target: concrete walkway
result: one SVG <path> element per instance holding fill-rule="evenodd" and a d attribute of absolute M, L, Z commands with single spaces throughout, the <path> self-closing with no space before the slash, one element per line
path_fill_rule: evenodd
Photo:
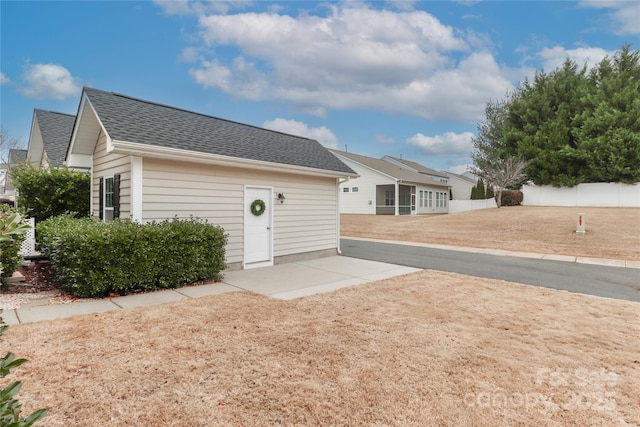
<path fill-rule="evenodd" d="M 77 302 L 55 305 L 30 306 L 2 311 L 2 317 L 8 325 L 57 319 L 79 315 L 153 305 L 234 291 L 249 291 L 284 300 L 288 300 L 338 289 L 372 282 L 414 272 L 422 269 L 381 262 L 341 256 L 333 256 L 313 260 L 282 264 L 270 267 L 225 272 L 224 278 L 221 282 L 112 298 L 82 300 Z M 490 249 L 469 248 L 371 239 L 362 239 L 349 237 L 346 239 L 422 247 L 519 258 L 530 258 L 617 267 L 640 269 L 640 261 L 630 261 L 518 252 Z"/>
<path fill-rule="evenodd" d="M 63 318 L 79 315 L 126 309 L 142 306 L 149 306 L 192 298 L 244 290 L 258 293 L 285 300 L 332 291 L 338 289 L 372 282 L 419 271 L 420 269 L 379 262 L 339 256 L 333 256 L 313 260 L 282 264 L 270 267 L 225 272 L 224 278 L 221 282 L 104 299 L 89 299 L 65 304 L 22 307 L 15 309 L 2 311 L 2 317 L 7 324 L 29 323 Z"/>

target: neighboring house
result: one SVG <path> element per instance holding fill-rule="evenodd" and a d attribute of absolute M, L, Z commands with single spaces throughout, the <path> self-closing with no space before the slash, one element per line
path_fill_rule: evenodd
<path fill-rule="evenodd" d="M 4 178 L 4 187 L 2 193 L 2 198 L 9 199 L 15 201 L 15 188 L 12 184 L 10 174 L 10 170 L 26 160 L 27 150 L 21 149 L 9 149 L 8 154 L 8 161 L 5 167 L 4 175 L 2 174 Z"/>
<path fill-rule="evenodd" d="M 63 166 L 68 148 L 72 131 L 74 126 L 76 116 L 55 112 L 35 109 L 33 117 L 29 140 L 27 157 L 30 163 L 37 167 L 58 167 Z"/>
<path fill-rule="evenodd" d="M 472 188 L 477 184 L 477 180 L 475 180 L 465 175 L 457 174 L 450 172 L 445 172 L 449 178 L 448 182 L 451 186 L 452 196 L 453 200 L 470 200 Z"/>
<path fill-rule="evenodd" d="M 118 94 L 85 88 L 82 95 L 66 159 L 67 166 L 91 171 L 91 213 L 105 220 L 120 217 L 145 222 L 170 218 L 201 218 L 223 227 L 229 236 L 226 250 L 227 264 L 230 269 L 264 266 L 293 259 L 309 258 L 333 254 L 339 250 L 339 205 L 338 191 L 341 180 L 357 177 L 356 173 L 316 141 L 149 102 Z M 264 203 L 264 214 L 257 216 L 251 212 L 261 199 Z"/>
<path fill-rule="evenodd" d="M 449 186 L 431 177 L 408 169 L 386 160 L 368 157 L 336 150 L 330 150 L 333 154 L 358 173 L 359 177 L 347 180 L 340 185 L 340 205 L 341 213 L 360 214 L 395 215 L 448 213 Z"/>
<path fill-rule="evenodd" d="M 390 156 L 384 156 L 383 160 L 390 162 L 396 165 L 417 173 L 419 173 L 430 177 L 444 184 L 448 184 L 448 178 L 450 178 L 446 174 L 424 166 L 416 162 Z"/>

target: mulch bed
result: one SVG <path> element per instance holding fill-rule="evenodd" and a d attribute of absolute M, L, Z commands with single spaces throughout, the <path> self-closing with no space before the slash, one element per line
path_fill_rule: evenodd
<path fill-rule="evenodd" d="M 13 293 L 32 293 L 50 291 L 59 289 L 59 286 L 52 280 L 51 267 L 48 261 L 38 261 L 32 263 L 20 266 L 17 270 L 25 277 L 24 282 L 11 284 L 6 292 Z"/>

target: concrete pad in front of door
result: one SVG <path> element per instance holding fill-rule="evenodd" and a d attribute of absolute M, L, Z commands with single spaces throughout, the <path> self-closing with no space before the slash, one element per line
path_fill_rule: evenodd
<path fill-rule="evenodd" d="M 277 265 L 247 270 L 226 272 L 224 277 L 223 282 L 242 289 L 286 300 L 331 291 L 345 287 L 358 285 L 418 271 L 418 269 L 379 262 L 339 256 L 334 256 L 312 260 Z"/>

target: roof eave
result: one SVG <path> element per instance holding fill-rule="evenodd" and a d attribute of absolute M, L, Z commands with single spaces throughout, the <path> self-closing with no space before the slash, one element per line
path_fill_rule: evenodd
<path fill-rule="evenodd" d="M 178 158 L 184 161 L 234 167 L 243 167 L 266 171 L 285 172 L 316 176 L 337 178 L 346 177 L 357 177 L 358 175 L 354 173 L 321 169 L 255 160 L 187 150 L 174 148 L 154 146 L 150 145 L 118 140 L 111 140 L 111 150 L 109 150 L 117 153 L 170 160 L 175 160 Z"/>

